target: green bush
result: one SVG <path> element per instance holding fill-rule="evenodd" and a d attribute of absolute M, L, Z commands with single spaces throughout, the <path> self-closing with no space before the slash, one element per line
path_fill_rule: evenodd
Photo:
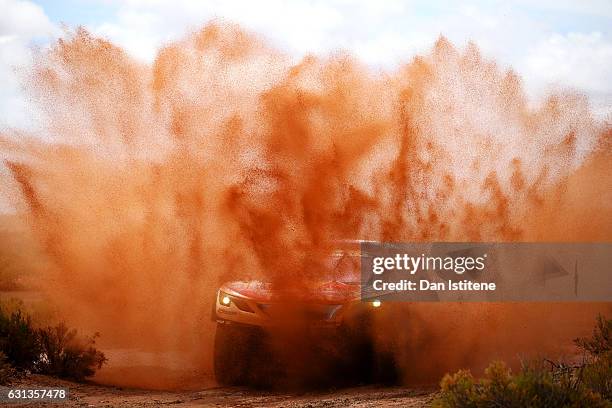
<path fill-rule="evenodd" d="M 597 357 L 608 353 L 612 351 L 612 319 L 605 319 L 602 315 L 598 315 L 596 325 L 594 329 L 592 337 L 588 338 L 579 338 L 574 340 L 575 344 L 580 348 L 593 357 Z"/>
<path fill-rule="evenodd" d="M 604 398 L 609 401 L 612 401 L 612 352 L 608 352 L 602 355 L 601 355 L 593 362 L 582 367 L 579 374 L 586 387 L 600 394 Z"/>
<path fill-rule="evenodd" d="M 492 363 L 485 372 L 484 378 L 476 380 L 469 371 L 462 370 L 454 374 L 446 374 L 441 383 L 441 393 L 433 405 L 441 408 L 520 407 L 610 407 L 612 400 L 612 320 L 599 316 L 592 337 L 575 339 L 575 343 L 585 354 L 583 364 L 576 366 L 551 363 L 547 366 L 542 363 L 534 363 L 523 366 L 519 372 L 514 374 L 501 362 Z"/>
<path fill-rule="evenodd" d="M 62 322 L 58 325 L 53 327 L 47 327 L 39 330 L 38 335 L 41 348 L 41 357 L 37 364 L 38 371 L 55 376 L 74 379 L 79 381 L 94 374 L 97 369 L 100 369 L 106 360 L 104 354 L 95 348 L 95 339 L 99 335 L 96 333 L 92 338 L 78 338 L 76 330 L 70 330 Z"/>
<path fill-rule="evenodd" d="M 606 319 L 601 315 L 599 315 L 592 336 L 588 338 L 579 338 L 574 340 L 575 344 L 587 354 L 586 358 L 587 362 L 579 370 L 578 375 L 585 385 L 596 392 L 609 401 L 612 401 L 612 319 Z"/>
<path fill-rule="evenodd" d="M 0 349 L 5 355 L 8 362 L 16 368 L 21 369 L 32 370 L 40 355 L 41 349 L 36 329 L 34 328 L 30 317 L 25 315 L 20 309 L 9 313 L 4 308 L 0 308 Z"/>
<path fill-rule="evenodd" d="M 101 368 L 106 360 L 104 354 L 95 348 L 95 340 L 98 334 L 90 338 L 78 337 L 76 330 L 70 330 L 62 323 L 57 325 L 40 328 L 34 327 L 31 318 L 18 309 L 9 313 L 5 307 L 0 307 L 0 354 L 10 366 L 21 371 L 26 370 L 75 380 L 79 381 L 94 374 L 96 370 Z M 7 375 L 15 373 L 12 371 L 6 371 Z M 0 370 L 2 370 L 2 363 L 0 359 Z"/>
<path fill-rule="evenodd" d="M 445 408 L 477 408 L 494 407 L 515 408 L 531 407 L 535 408 L 560 407 L 606 407 L 610 406 L 601 397 L 578 382 L 572 381 L 568 378 L 557 380 L 553 378 L 552 372 L 541 366 L 533 365 L 525 367 L 515 375 L 502 362 L 495 362 L 490 365 L 485 372 L 485 377 L 476 381 L 469 371 L 460 371 L 456 374 L 446 375 L 441 382 L 441 394 L 434 403 L 434 407 Z"/>

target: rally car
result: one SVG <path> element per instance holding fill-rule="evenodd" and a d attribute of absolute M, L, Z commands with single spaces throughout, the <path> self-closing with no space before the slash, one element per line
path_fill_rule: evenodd
<path fill-rule="evenodd" d="M 365 381 L 393 381 L 397 374 L 391 350 L 383 350 L 374 344 L 377 340 L 372 323 L 377 314 L 384 313 L 387 306 L 378 298 L 362 299 L 360 291 L 359 251 L 336 250 L 329 258 L 329 270 L 334 272 L 317 282 L 311 282 L 308 287 L 297 290 L 256 280 L 227 282 L 218 289 L 213 306 L 212 317 L 217 324 L 214 346 L 214 370 L 217 381 L 224 385 L 235 385 L 248 383 L 254 379 L 268 378 L 272 375 L 282 376 L 286 374 L 280 371 L 274 354 L 282 354 L 284 350 L 293 349 L 293 355 L 285 356 L 285 362 L 294 362 L 302 358 L 308 360 L 308 368 L 313 366 L 312 361 L 333 361 L 324 369 L 326 376 L 331 369 L 354 376 L 356 372 L 362 373 Z M 297 339 L 299 344 L 288 344 Z"/>

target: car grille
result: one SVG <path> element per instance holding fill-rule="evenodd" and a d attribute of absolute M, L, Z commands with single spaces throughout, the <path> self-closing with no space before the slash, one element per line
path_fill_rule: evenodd
<path fill-rule="evenodd" d="M 333 317 L 335 313 L 340 307 L 340 305 L 294 305 L 288 306 L 285 304 L 269 304 L 259 303 L 258 306 L 266 315 L 273 319 L 302 319 L 310 321 L 322 321 L 329 320 Z"/>

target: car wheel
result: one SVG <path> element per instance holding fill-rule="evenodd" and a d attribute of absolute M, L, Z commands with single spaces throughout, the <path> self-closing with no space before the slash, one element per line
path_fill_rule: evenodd
<path fill-rule="evenodd" d="M 395 357 L 391 351 L 380 351 L 373 354 L 373 381 L 376 383 L 380 383 L 386 385 L 392 385 L 397 383 L 399 379 L 399 375 L 398 368 L 396 364 Z"/>
<path fill-rule="evenodd" d="M 249 333 L 243 328 L 225 324 L 217 324 L 214 346 L 214 371 L 217 382 L 221 385 L 244 385 L 248 377 L 249 363 Z"/>

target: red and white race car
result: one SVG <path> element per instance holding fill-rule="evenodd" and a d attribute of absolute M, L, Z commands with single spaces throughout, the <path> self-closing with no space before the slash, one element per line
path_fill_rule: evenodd
<path fill-rule="evenodd" d="M 311 353 L 309 358 L 319 358 L 323 356 L 333 363 L 327 366 L 354 376 L 357 365 L 365 381 L 392 381 L 397 374 L 391 352 L 382 352 L 373 346 L 377 336 L 372 331 L 372 321 L 376 314 L 384 313 L 387 306 L 378 299 L 362 300 L 360 289 L 360 251 L 353 249 L 337 249 L 327 260 L 331 278 L 312 283 L 306 288 L 294 289 L 278 287 L 270 283 L 258 281 L 234 281 L 223 284 L 217 291 L 212 317 L 217 323 L 214 348 L 214 369 L 218 383 L 226 385 L 246 384 L 251 380 L 266 377 L 262 372 L 279 374 L 275 353 L 286 348 L 299 347 L 300 354 Z M 299 345 L 282 344 L 298 337 Z"/>

